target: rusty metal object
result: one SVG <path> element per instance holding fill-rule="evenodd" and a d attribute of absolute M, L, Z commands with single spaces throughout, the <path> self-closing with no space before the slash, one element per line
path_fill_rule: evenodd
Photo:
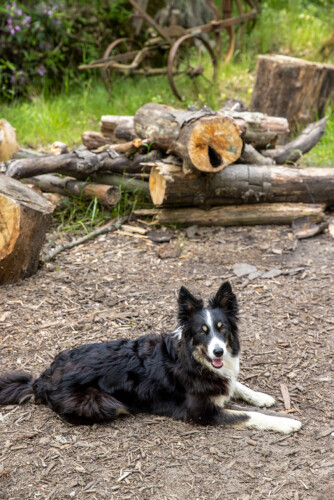
<path fill-rule="evenodd" d="M 186 29 L 175 24 L 176 14 L 172 25 L 168 27 L 161 27 L 155 21 L 135 0 L 129 0 L 136 12 L 135 16 L 143 19 L 156 30 L 159 36 L 150 39 L 141 47 L 138 41 L 128 38 L 122 38 L 113 42 L 106 50 L 102 59 L 93 61 L 89 64 L 81 65 L 79 69 L 101 68 L 103 80 L 108 91 L 111 92 L 111 72 L 116 71 L 127 75 L 132 74 L 148 76 L 152 75 L 167 74 L 173 92 L 177 98 L 182 100 L 180 85 L 177 81 L 176 75 L 184 75 L 189 77 L 190 83 L 197 83 L 205 77 L 204 70 L 198 55 L 198 61 L 191 62 L 185 67 L 183 63 L 184 59 L 180 55 L 181 50 L 188 47 L 190 43 L 200 43 L 205 49 L 208 54 L 212 68 L 212 76 L 209 80 L 214 81 L 217 71 L 217 58 L 221 59 L 222 49 L 221 31 L 226 31 L 228 39 L 228 44 L 225 61 L 231 60 L 235 49 L 235 37 L 234 26 L 243 26 L 251 21 L 254 23 L 260 9 L 258 0 L 235 0 L 238 15 L 233 16 L 232 4 L 234 0 L 222 0 L 220 11 L 213 0 L 207 0 L 207 5 L 212 9 L 214 19 L 206 24 Z M 151 61 L 153 56 L 169 51 L 167 68 L 151 67 L 151 64 L 145 64 L 146 60 Z M 210 35 L 215 38 L 215 53 L 206 38 Z"/>
<path fill-rule="evenodd" d="M 177 76 L 184 76 L 188 77 L 189 81 L 186 91 L 189 95 L 189 87 L 191 83 L 199 83 L 199 79 L 206 79 L 207 83 L 212 86 L 217 76 L 217 59 L 210 45 L 202 36 L 198 35 L 187 34 L 176 41 L 171 48 L 168 59 L 167 68 L 167 72 L 170 85 L 175 96 L 180 100 L 184 100 L 184 96 L 181 89 L 181 84 L 177 80 Z M 204 68 L 201 64 L 201 46 L 196 47 L 195 44 L 196 41 L 203 45 L 211 60 L 210 62 L 212 66 L 212 77 L 207 78 L 204 74 Z M 190 49 L 191 44 L 198 52 L 198 56 L 196 62 L 194 59 Z M 187 58 L 185 62 L 184 56 Z"/>

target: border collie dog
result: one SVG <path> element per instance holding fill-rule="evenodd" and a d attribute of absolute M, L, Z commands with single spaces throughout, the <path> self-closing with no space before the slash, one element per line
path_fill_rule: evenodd
<path fill-rule="evenodd" d="M 238 310 L 237 301 L 229 282 L 224 282 L 206 307 L 183 286 L 180 290 L 178 300 L 179 328 L 172 333 L 160 335 L 146 335 L 133 340 L 124 339 L 85 345 L 61 352 L 39 378 L 35 379 L 30 373 L 22 372 L 7 373 L 0 377 L 0 405 L 20 404 L 32 398 L 38 403 L 46 405 L 57 413 L 66 422 L 74 424 L 91 424 L 111 421 L 120 415 L 144 413 L 154 414 L 203 425 L 229 425 L 288 433 L 301 429 L 301 422 L 293 419 L 246 411 L 224 409 L 225 404 L 232 398 L 238 398 L 259 407 L 273 405 L 275 401 L 271 396 L 251 390 L 237 381 L 239 369 Z"/>

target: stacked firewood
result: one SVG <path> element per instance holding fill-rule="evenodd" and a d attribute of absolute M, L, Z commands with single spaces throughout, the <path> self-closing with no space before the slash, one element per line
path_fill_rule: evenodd
<path fill-rule="evenodd" d="M 182 223 L 215 224 L 229 224 L 227 214 L 237 205 L 230 224 L 251 223 L 289 222 L 297 216 L 315 210 L 317 219 L 324 209 L 314 204 L 332 204 L 334 199 L 334 168 L 304 168 L 292 166 L 300 156 L 310 150 L 321 138 L 325 130 L 326 118 L 311 124 L 293 141 L 286 142 L 289 131 L 289 123 L 285 118 L 268 116 L 261 113 L 243 111 L 240 104 L 235 102 L 215 112 L 208 107 L 182 110 L 154 103 L 147 104 L 140 108 L 134 116 L 102 116 L 100 127 L 102 132 L 84 132 L 82 136 L 83 146 L 70 152 L 64 147 L 56 146 L 53 154 L 11 160 L 0 164 L 0 171 L 8 176 L 39 187 L 42 191 L 87 197 L 97 197 L 104 205 L 111 207 L 119 201 L 120 190 L 141 191 L 150 196 L 153 202 L 160 210 L 148 211 L 161 222 L 172 220 Z M 210 207 L 221 207 L 211 212 Z M 302 204 L 312 204 L 311 208 Z"/>

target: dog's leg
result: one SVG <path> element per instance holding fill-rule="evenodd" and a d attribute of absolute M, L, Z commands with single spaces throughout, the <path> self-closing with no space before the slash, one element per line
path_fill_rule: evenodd
<path fill-rule="evenodd" d="M 96 388 L 88 388 L 84 390 L 75 390 L 63 392 L 61 391 L 54 391 L 54 393 L 48 395 L 48 406 L 59 414 L 63 421 L 76 425 L 91 425 L 95 423 L 101 423 L 113 420 L 119 416 L 129 414 L 127 408 L 119 401 L 107 393 Z"/>
<path fill-rule="evenodd" d="M 285 434 L 289 434 L 293 432 L 299 431 L 302 425 L 300 421 L 293 419 L 281 417 L 272 416 L 263 414 L 256 412 L 246 412 L 231 410 L 224 410 L 225 413 L 232 417 L 239 415 L 243 415 L 248 417 L 247 419 L 237 423 L 233 426 L 238 427 L 247 428 L 251 428 L 259 430 L 269 430 Z"/>
<path fill-rule="evenodd" d="M 255 406 L 262 407 L 264 406 L 269 407 L 275 404 L 275 399 L 269 395 L 259 392 L 254 391 L 246 386 L 238 382 L 236 382 L 232 398 L 236 399 L 240 399 L 246 402 Z"/>

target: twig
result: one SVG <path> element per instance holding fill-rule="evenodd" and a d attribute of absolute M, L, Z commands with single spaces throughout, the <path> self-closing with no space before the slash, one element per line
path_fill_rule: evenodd
<path fill-rule="evenodd" d="M 115 223 L 111 222 L 106 225 L 91 232 L 87 234 L 82 237 L 63 244 L 59 245 L 53 249 L 48 253 L 41 258 L 42 262 L 46 263 L 52 260 L 60 253 L 65 250 L 70 249 L 98 236 L 109 232 L 113 232 L 119 229 L 123 222 L 123 221 L 120 217 Z"/>

